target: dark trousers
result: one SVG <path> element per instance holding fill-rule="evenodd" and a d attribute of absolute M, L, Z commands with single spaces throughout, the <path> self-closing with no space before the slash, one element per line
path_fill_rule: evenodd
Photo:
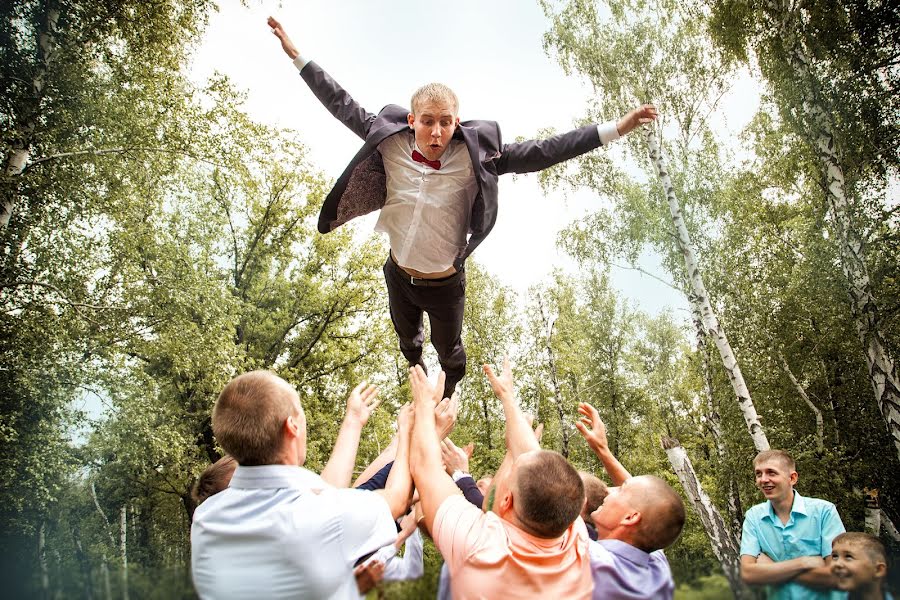
<path fill-rule="evenodd" d="M 388 293 L 390 314 L 398 338 L 401 351 L 411 366 L 421 362 L 424 338 L 423 325 L 423 313 L 427 313 L 430 321 L 432 343 L 438 355 L 441 367 L 446 375 L 444 397 L 448 397 L 465 374 L 466 357 L 461 336 L 465 301 L 465 271 L 461 271 L 433 286 L 415 285 L 408 274 L 399 267 L 390 255 L 383 268 Z"/>

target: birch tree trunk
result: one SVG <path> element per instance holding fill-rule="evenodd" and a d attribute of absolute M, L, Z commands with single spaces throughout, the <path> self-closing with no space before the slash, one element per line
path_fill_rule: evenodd
<path fill-rule="evenodd" d="M 650 126 L 644 126 L 643 131 L 648 147 L 649 156 L 665 192 L 674 229 L 677 246 L 683 257 L 694 300 L 699 307 L 704 331 L 714 340 L 730 382 L 733 388 L 747 427 L 757 451 L 770 450 L 769 443 L 760 422 L 748 389 L 733 351 L 729 343 L 724 329 L 719 323 L 710 303 L 709 298 L 675 192 L 668 170 L 667 162 L 661 151 L 654 128 Z"/>
<path fill-rule="evenodd" d="M 59 16 L 59 11 L 54 2 L 49 2 L 43 21 L 43 27 L 39 30 L 37 44 L 39 64 L 31 81 L 33 93 L 33 106 L 22 109 L 22 117 L 16 126 L 5 160 L 3 172 L 8 191 L 0 205 L 0 229 L 7 227 L 13 211 L 18 187 L 18 179 L 28 163 L 45 83 L 44 81 L 56 50 L 56 35 Z"/>
<path fill-rule="evenodd" d="M 721 464 L 726 464 L 727 453 L 722 432 L 721 418 L 716 407 L 712 383 L 706 334 L 702 325 L 702 319 L 699 308 L 692 294 L 689 298 L 692 308 L 693 320 L 697 336 L 697 349 L 701 356 L 704 379 L 704 391 L 707 408 L 706 419 L 716 447 L 716 451 Z M 727 489 L 726 498 L 729 516 L 729 524 L 734 535 L 739 536 L 742 529 L 743 513 L 738 486 L 733 473 L 724 468 L 719 475 L 727 480 Z"/>
<path fill-rule="evenodd" d="M 858 336 L 863 346 L 870 379 L 878 407 L 884 419 L 897 451 L 900 457 L 900 380 L 895 363 L 886 348 L 878 314 L 878 307 L 872 294 L 863 239 L 853 226 L 845 186 L 844 168 L 835 141 L 832 119 L 818 92 L 815 78 L 810 67 L 809 60 L 790 22 L 793 14 L 782 0 L 769 0 L 769 6 L 780 20 L 780 38 L 790 66 L 796 79 L 802 84 L 798 87 L 803 95 L 802 110 L 814 127 L 809 132 L 809 139 L 820 162 L 827 181 L 826 195 L 832 219 L 832 224 L 837 233 L 841 267 L 847 281 L 853 315 L 856 321 Z"/>
<path fill-rule="evenodd" d="M 815 415 L 817 436 L 817 451 L 820 456 L 824 454 L 824 430 L 823 417 L 821 412 L 815 405 L 808 396 L 804 388 L 800 384 L 794 375 L 782 352 L 778 350 L 778 357 L 784 370 L 800 396 Z"/>
<path fill-rule="evenodd" d="M 713 552 L 721 564 L 735 598 L 751 598 L 751 593 L 741 582 L 740 573 L 739 540 L 726 524 L 718 510 L 704 490 L 697 477 L 691 462 L 685 450 L 676 438 L 664 437 L 660 440 L 669 460 L 692 506 L 700 518 L 711 542 Z"/>
<path fill-rule="evenodd" d="M 128 579 L 127 539 L 127 504 L 123 504 L 120 513 L 120 536 L 121 568 L 122 596 L 124 600 L 129 600 Z"/>
<path fill-rule="evenodd" d="M 105 551 L 101 557 L 101 574 L 104 582 L 104 586 L 105 596 L 106 600 L 112 600 L 111 582 L 110 579 L 108 566 Z"/>

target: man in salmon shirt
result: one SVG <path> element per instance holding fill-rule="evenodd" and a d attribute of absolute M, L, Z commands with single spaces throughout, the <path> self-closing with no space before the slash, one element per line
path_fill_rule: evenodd
<path fill-rule="evenodd" d="M 440 374 L 436 386 L 430 383 L 420 365 L 410 369 L 410 380 L 415 410 L 415 419 L 410 459 L 410 468 L 421 499 L 425 523 L 449 568 L 453 597 L 457 599 L 507 597 L 590 598 L 594 586 L 590 568 L 587 528 L 579 515 L 585 500 L 583 483 L 577 471 L 558 453 L 541 449 L 515 397 L 510 363 L 505 359 L 502 373 L 498 378 L 488 365 L 484 367 L 494 392 L 502 402 L 506 418 L 507 455 L 496 475 L 486 503 L 491 510 L 485 513 L 466 501 L 442 465 L 440 442 L 434 422 L 434 408 L 444 388 L 444 374 Z"/>

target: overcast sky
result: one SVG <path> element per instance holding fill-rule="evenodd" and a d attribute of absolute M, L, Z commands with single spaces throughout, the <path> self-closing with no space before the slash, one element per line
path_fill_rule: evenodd
<path fill-rule="evenodd" d="M 550 23 L 533 0 L 463 0 L 440 2 L 343 0 L 339 3 L 322 0 L 259 2 L 247 7 L 234 0 L 223 0 L 194 56 L 191 76 L 201 82 L 218 70 L 247 92 L 247 110 L 258 121 L 299 131 L 315 165 L 334 180 L 359 148 L 362 142 L 327 112 L 313 96 L 265 23 L 269 14 L 280 20 L 302 55 L 316 61 L 371 113 L 390 103 L 408 106 L 412 91 L 427 81 L 445 82 L 458 93 L 461 118 L 498 120 L 507 143 L 520 136 L 533 137 L 542 128 L 571 129 L 576 119 L 584 113 L 591 89 L 576 77 L 566 77 L 559 66 L 543 51 L 542 38 Z M 535 174 L 500 178 L 500 213 L 494 230 L 473 256 L 494 275 L 521 292 L 545 278 L 555 266 L 573 270 L 575 264 L 555 247 L 558 231 L 596 207 L 602 200 L 589 192 L 543 196 Z M 645 311 L 655 314 L 669 306 L 684 316 L 685 300 L 670 288 L 640 273 L 612 268 L 613 285 Z M 643 267 L 665 277 L 652 254 L 643 256 Z M 374 214 L 354 225 L 364 232 L 373 230 Z M 736 121 L 750 118 L 752 103 Z"/>

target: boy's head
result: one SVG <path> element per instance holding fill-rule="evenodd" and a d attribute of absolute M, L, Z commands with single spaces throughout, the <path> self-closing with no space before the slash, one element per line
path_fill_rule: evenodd
<path fill-rule="evenodd" d="M 858 532 L 847 532 L 839 535 L 832 541 L 832 555 L 831 570 L 837 581 L 838 589 L 845 591 L 857 591 L 879 588 L 887 573 L 887 564 L 885 547 L 877 537 L 869 534 Z"/>
<path fill-rule="evenodd" d="M 411 99 L 411 111 L 408 116 L 408 123 L 415 133 L 415 140 L 419 149 L 428 160 L 438 160 L 444 153 L 449 144 L 459 122 L 458 113 L 459 103 L 456 95 L 448 86 L 438 83 L 429 83 L 415 91 Z"/>
<path fill-rule="evenodd" d="M 782 450 L 767 450 L 759 453 L 753 460 L 755 480 L 757 486 L 768 500 L 773 501 L 785 500 L 793 497 L 793 487 L 798 479 L 795 462 L 790 454 Z"/>

